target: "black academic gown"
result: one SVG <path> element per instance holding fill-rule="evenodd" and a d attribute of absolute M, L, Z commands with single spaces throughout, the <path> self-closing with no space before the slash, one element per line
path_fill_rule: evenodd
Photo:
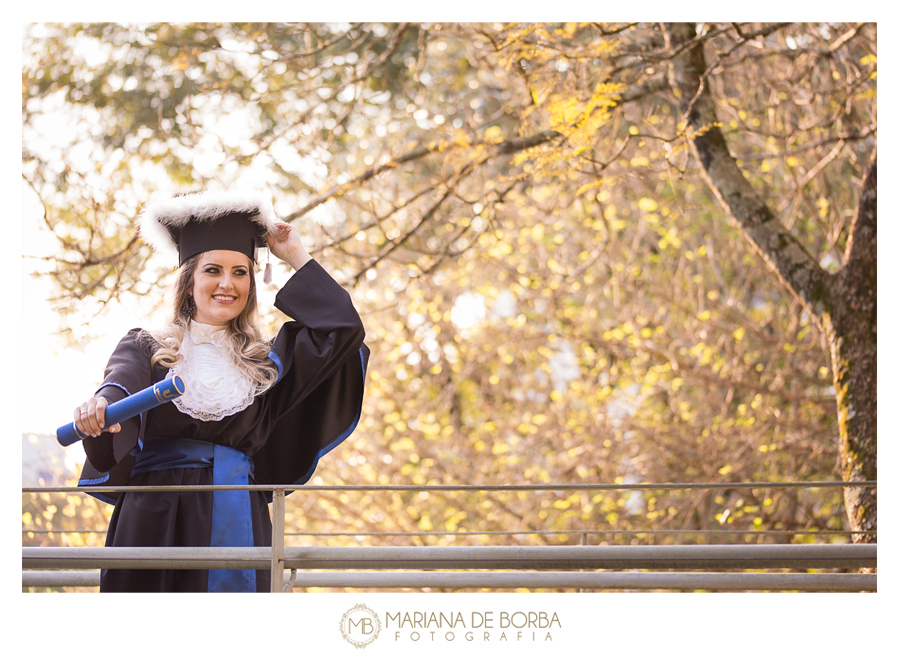
<path fill-rule="evenodd" d="M 363 344 L 364 327 L 347 293 L 313 260 L 294 273 L 277 295 L 275 306 L 290 317 L 273 342 L 270 357 L 280 370 L 280 380 L 245 409 L 218 421 L 201 421 L 180 412 L 174 404 L 164 404 L 122 424 L 122 431 L 84 440 L 87 458 L 80 485 L 212 485 L 212 468 L 176 468 L 131 475 L 134 458 L 146 441 L 155 437 L 185 438 L 225 445 L 252 456 L 256 475 L 248 483 L 301 485 L 309 480 L 320 457 L 348 437 L 359 421 L 369 349 Z M 106 546 L 209 546 L 213 495 L 209 492 L 172 492 L 97 493 L 97 497 L 115 505 L 106 541 Z M 97 392 L 112 403 L 165 378 L 169 369 L 149 366 L 155 343 L 134 329 L 122 339 L 107 364 L 104 383 Z M 207 570 L 153 570 L 113 569 L 101 571 L 101 591 L 207 591 Z M 270 493 L 250 492 L 254 545 L 271 546 Z M 270 591 L 270 571 L 256 571 L 257 591 Z"/>

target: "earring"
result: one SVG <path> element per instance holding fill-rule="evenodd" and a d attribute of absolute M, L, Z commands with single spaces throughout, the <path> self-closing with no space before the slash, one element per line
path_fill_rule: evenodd
<path fill-rule="evenodd" d="M 192 319 L 196 311 L 196 306 L 194 301 L 192 295 L 188 295 L 183 304 L 181 310 L 182 315 L 188 319 Z"/>

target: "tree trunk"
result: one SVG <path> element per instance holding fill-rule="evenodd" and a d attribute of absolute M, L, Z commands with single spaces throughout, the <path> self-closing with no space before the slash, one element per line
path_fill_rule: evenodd
<path fill-rule="evenodd" d="M 877 230 L 877 161 L 874 152 L 862 189 L 859 206 L 851 228 L 843 266 L 831 282 L 832 313 L 825 318 L 826 333 L 830 347 L 840 429 L 840 448 L 842 473 L 844 481 L 875 480 L 877 475 Z M 874 487 L 845 488 L 845 505 L 853 531 L 865 531 L 865 535 L 854 535 L 854 542 L 874 542 L 877 516 L 877 491 Z"/>
<path fill-rule="evenodd" d="M 842 476 L 846 482 L 876 480 L 876 356 L 876 218 L 877 182 L 875 153 L 872 158 L 852 226 L 842 269 L 836 275 L 829 275 L 782 224 L 748 182 L 728 150 L 724 136 L 718 126 L 715 105 L 705 80 L 708 74 L 702 39 L 685 47 L 697 35 L 694 23 L 667 23 L 664 28 L 668 50 L 677 53 L 670 61 L 670 86 L 678 99 L 684 115 L 693 153 L 701 165 L 705 180 L 730 217 L 766 262 L 769 268 L 800 301 L 827 338 L 830 348 L 839 421 Z M 866 533 L 853 536 L 855 542 L 873 542 L 877 516 L 877 492 L 875 488 L 854 487 L 845 489 L 845 503 L 851 529 Z"/>

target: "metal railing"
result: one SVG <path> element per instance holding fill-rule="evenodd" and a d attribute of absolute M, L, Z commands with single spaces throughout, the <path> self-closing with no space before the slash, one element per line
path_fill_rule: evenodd
<path fill-rule="evenodd" d="M 662 589 L 703 590 L 876 591 L 877 575 L 870 573 L 829 573 L 625 572 L 621 570 L 770 569 L 857 569 L 877 567 L 877 544 L 820 544 L 593 546 L 285 547 L 285 492 L 297 488 L 260 485 L 199 485 L 176 488 L 180 490 L 237 490 L 272 491 L 272 547 L 232 548 L 202 547 L 127 548 L 109 547 L 23 547 L 23 587 L 98 587 L 98 571 L 50 571 L 58 569 L 143 568 L 188 569 L 271 569 L 271 592 L 292 591 L 294 587 L 375 588 L 551 588 L 655 590 Z M 452 486 L 448 485 L 308 486 L 303 490 L 526 490 L 724 488 L 877 486 L 875 482 L 753 483 L 688 484 Z M 112 487 L 90 491 L 167 491 L 176 487 Z M 88 492 L 80 487 L 23 488 L 23 492 Z M 574 530 L 566 534 L 598 532 Z M 365 533 L 349 532 L 333 534 L 357 535 Z"/>

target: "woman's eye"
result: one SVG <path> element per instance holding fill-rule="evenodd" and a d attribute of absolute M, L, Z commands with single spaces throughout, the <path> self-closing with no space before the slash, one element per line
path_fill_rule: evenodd
<path fill-rule="evenodd" d="M 216 274 L 218 273 L 218 269 L 214 267 L 210 267 L 206 269 L 205 268 L 205 273 L 212 274 Z"/>

